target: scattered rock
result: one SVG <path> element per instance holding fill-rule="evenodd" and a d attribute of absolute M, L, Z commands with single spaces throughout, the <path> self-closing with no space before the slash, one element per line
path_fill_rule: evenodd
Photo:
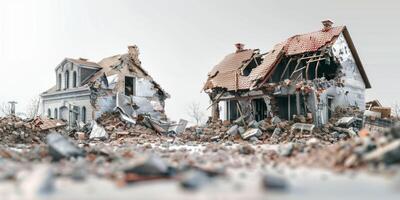
<path fill-rule="evenodd" d="M 248 155 L 250 154 L 254 154 L 255 152 L 254 148 L 247 144 L 243 145 L 242 144 L 239 148 L 239 153 L 242 154 Z"/>
<path fill-rule="evenodd" d="M 278 151 L 279 155 L 289 157 L 287 156 L 291 156 L 292 153 L 294 148 L 294 144 L 292 143 L 286 143 L 288 144 L 283 144 L 279 146 Z"/>
<path fill-rule="evenodd" d="M 264 188 L 268 190 L 284 190 L 288 189 L 288 184 L 285 178 L 274 175 L 265 174 L 262 179 L 262 183 Z"/>
<path fill-rule="evenodd" d="M 67 138 L 57 133 L 52 133 L 47 136 L 47 142 L 49 150 L 49 153 L 54 161 L 57 161 L 63 158 L 76 157 L 80 156 L 84 156 L 84 152 L 76 146 Z"/>

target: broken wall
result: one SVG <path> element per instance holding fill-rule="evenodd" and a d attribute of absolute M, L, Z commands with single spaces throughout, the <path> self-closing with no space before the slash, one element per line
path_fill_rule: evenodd
<path fill-rule="evenodd" d="M 42 115 L 40 115 L 44 117 L 44 116 L 48 117 L 47 114 L 48 109 L 50 109 L 51 113 L 51 117 L 54 118 L 55 109 L 57 109 L 58 117 L 58 119 L 62 119 L 67 120 L 69 119 L 69 107 L 75 106 L 79 107 L 79 111 L 78 120 L 81 120 L 82 114 L 82 108 L 85 107 L 86 109 L 86 121 L 91 120 L 92 118 L 92 107 L 90 103 L 90 98 L 88 93 L 79 95 L 71 96 L 66 96 L 65 94 L 55 95 L 51 97 L 48 97 L 42 98 Z"/>
<path fill-rule="evenodd" d="M 332 51 L 335 57 L 339 62 L 341 66 L 340 69 L 340 73 L 344 75 L 340 78 L 343 80 L 344 87 L 337 88 L 335 98 L 333 102 L 333 106 L 340 105 L 357 106 L 361 110 L 365 110 L 365 91 L 366 87 L 357 65 L 356 66 L 355 60 L 346 40 L 343 34 L 340 35 L 332 47 Z"/>
<path fill-rule="evenodd" d="M 133 62 L 128 53 L 123 55 L 110 57 L 102 60 L 99 64 L 104 66 L 101 72 L 100 71 L 101 76 L 97 76 L 97 79 L 93 80 L 92 89 L 92 100 L 93 104 L 96 108 L 95 113 L 95 118 L 100 117 L 102 113 L 114 111 L 116 107 L 120 108 L 122 112 L 131 117 L 135 117 L 139 114 L 149 114 L 154 119 L 165 119 L 164 110 L 164 100 L 168 97 L 160 95 L 160 90 L 149 75 L 139 66 L 137 66 L 138 62 Z M 133 77 L 135 82 L 133 85 L 135 91 L 133 96 L 127 96 L 125 89 L 126 81 L 125 77 Z"/>

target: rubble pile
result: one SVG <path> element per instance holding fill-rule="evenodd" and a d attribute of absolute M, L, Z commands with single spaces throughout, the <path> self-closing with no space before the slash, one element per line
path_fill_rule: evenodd
<path fill-rule="evenodd" d="M 108 134 L 110 136 L 110 140 L 114 140 L 124 138 L 129 136 L 133 137 L 137 137 L 145 135 L 157 135 L 155 130 L 154 130 L 143 125 L 139 123 L 134 124 L 126 122 L 127 121 L 122 120 L 120 116 L 121 116 L 119 112 L 114 112 L 112 113 L 103 113 L 100 118 L 99 118 L 95 121 L 102 127 L 104 127 L 104 129 Z"/>
<path fill-rule="evenodd" d="M 400 124 L 381 135 L 375 135 L 363 134 L 362 136 L 340 141 L 336 143 L 328 145 L 324 145 L 321 141 L 315 138 L 311 138 L 305 143 L 292 143 L 280 144 L 280 145 L 277 151 L 269 151 L 263 152 L 263 158 L 269 162 L 284 163 L 294 167 L 303 166 L 323 168 L 327 168 L 336 171 L 344 171 L 348 169 L 358 169 L 379 170 L 384 169 L 395 164 L 400 164 Z"/>
<path fill-rule="evenodd" d="M 340 123 L 340 116 L 349 116 L 348 112 L 341 111 L 337 116 L 332 123 L 328 123 L 319 128 L 308 122 L 306 118 L 301 116 L 295 117 L 292 121 L 283 120 L 276 116 L 272 118 L 267 118 L 261 121 L 257 121 L 253 120 L 247 123 L 240 119 L 236 120 L 232 123 L 228 121 L 221 121 L 211 122 L 203 126 L 195 126 L 187 128 L 185 132 L 179 135 L 183 140 L 205 142 L 234 141 L 246 140 L 256 144 L 266 143 L 267 144 L 275 144 L 291 142 L 300 143 L 305 143 L 311 138 L 316 138 L 321 142 L 330 143 L 334 143 L 354 137 L 356 137 L 360 129 L 355 122 L 357 118 L 353 117 L 344 122 L 349 122 L 345 124 Z"/>
<path fill-rule="evenodd" d="M 24 144 L 43 143 L 44 139 L 49 132 L 53 130 L 57 130 L 61 129 L 65 127 L 66 123 L 62 121 L 37 117 L 33 119 L 28 120 L 24 120 L 16 116 L 12 115 L 0 118 L 0 143 L 9 145 L 18 144 Z"/>

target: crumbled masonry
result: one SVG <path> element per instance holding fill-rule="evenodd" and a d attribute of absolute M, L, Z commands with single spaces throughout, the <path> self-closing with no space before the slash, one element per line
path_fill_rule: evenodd
<path fill-rule="evenodd" d="M 301 179 L 310 175 L 301 171 L 300 176 L 287 171 L 307 168 L 308 172 L 322 170 L 324 174 L 316 180 L 323 179 L 326 172 L 353 176 L 357 173 L 379 175 L 392 178 L 400 172 L 400 119 L 391 115 L 391 109 L 382 105 L 378 100 L 364 102 L 364 90 L 370 86 L 346 27 L 331 27 L 332 21 L 323 21 L 324 28 L 316 32 L 295 36 L 275 46 L 272 51 L 262 55 L 258 50 L 245 50 L 243 44 L 236 44 L 237 52 L 229 55 L 211 71 L 204 89 L 213 101 L 210 106 L 212 113 L 206 124 L 190 126 L 188 120 L 170 121 L 164 111 L 164 101 L 169 95 L 161 89 L 141 67 L 137 46 L 129 46 L 129 53 L 104 59 L 100 64 L 83 60 L 66 59 L 63 64 L 70 62 L 103 67 L 87 80 L 88 101 L 93 107 L 93 118 L 83 119 L 73 107 L 68 108 L 69 118 L 43 115 L 30 119 L 24 119 L 11 115 L 0 118 L 0 194 L 2 184 L 16 185 L 22 199 L 39 199 L 44 196 L 57 199 L 67 191 L 73 195 L 69 188 L 82 189 L 90 193 L 114 189 L 120 192 L 132 190 L 157 193 L 155 188 L 149 192 L 143 189 L 147 184 L 162 189 L 158 195 L 167 199 L 172 199 L 170 190 L 185 194 L 203 191 L 208 194 L 218 191 L 235 197 L 242 192 L 252 198 L 253 193 L 261 192 L 262 196 L 288 194 L 293 191 L 312 192 L 315 188 L 308 189 Z M 124 69 L 141 75 L 143 87 L 151 86 L 150 94 L 138 96 L 122 90 L 124 85 L 121 81 Z M 362 88 L 346 90 L 355 85 L 345 85 L 353 78 Z M 356 72 L 353 77 L 347 77 L 343 74 L 350 66 Z M 339 48 L 345 48 L 354 53 L 344 58 Z M 58 93 L 51 90 L 42 95 L 53 95 Z M 335 67 L 335 72 L 321 67 Z M 343 95 L 350 101 L 344 104 Z M 217 103 L 226 102 L 225 107 Z M 220 119 L 221 112 L 226 118 Z"/>

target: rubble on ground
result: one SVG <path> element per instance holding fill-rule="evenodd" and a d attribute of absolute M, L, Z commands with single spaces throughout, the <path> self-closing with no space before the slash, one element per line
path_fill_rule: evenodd
<path fill-rule="evenodd" d="M 252 120 L 246 123 L 242 120 L 210 122 L 203 126 L 182 127 L 186 126 L 186 122 L 182 121 L 176 124 L 172 132 L 161 133 L 145 120 L 145 116 L 139 117 L 135 123 L 124 120 L 119 111 L 105 113 L 95 121 L 89 122 L 85 125 L 71 129 L 65 125 L 61 126 L 64 122 L 55 120 L 38 118 L 34 120 L 24 120 L 14 117 L 1 118 L 2 142 L 0 149 L 0 160 L 3 164 L 0 168 L 0 180 L 16 180 L 18 174 L 29 169 L 35 163 L 46 163 L 53 166 L 50 178 L 66 177 L 78 181 L 83 181 L 92 176 L 113 181 L 118 187 L 126 187 L 138 182 L 162 180 L 178 180 L 178 185 L 184 189 L 191 190 L 201 189 L 220 177 L 232 176 L 226 172 L 235 169 L 248 170 L 266 165 L 275 167 L 283 165 L 295 168 L 303 166 L 328 169 L 333 171 L 342 172 L 348 170 L 366 170 L 380 173 L 400 163 L 400 124 L 380 134 L 373 134 L 365 128 L 361 129 L 358 120 L 363 114 L 353 109 L 338 109 L 329 123 L 321 127 L 316 127 L 300 117 L 290 121 L 282 119 L 276 116 L 259 121 Z M 267 191 L 274 190 L 287 191 L 290 181 L 286 178 L 266 173 L 260 177 L 260 185 Z M 24 131 L 30 135 L 24 140 L 20 137 L 9 136 L 12 131 Z M 43 191 L 52 191 L 50 182 L 43 181 Z M 6 147 L 10 144 L 25 144 L 12 148 Z M 44 128 L 42 124 L 54 124 L 51 128 Z"/>
<path fill-rule="evenodd" d="M 18 144 L 28 144 L 43 143 L 46 136 L 50 131 L 55 130 L 64 130 L 66 123 L 60 120 L 52 119 L 37 117 L 33 119 L 25 120 L 13 115 L 0 118 L 0 143 L 9 145 Z"/>

